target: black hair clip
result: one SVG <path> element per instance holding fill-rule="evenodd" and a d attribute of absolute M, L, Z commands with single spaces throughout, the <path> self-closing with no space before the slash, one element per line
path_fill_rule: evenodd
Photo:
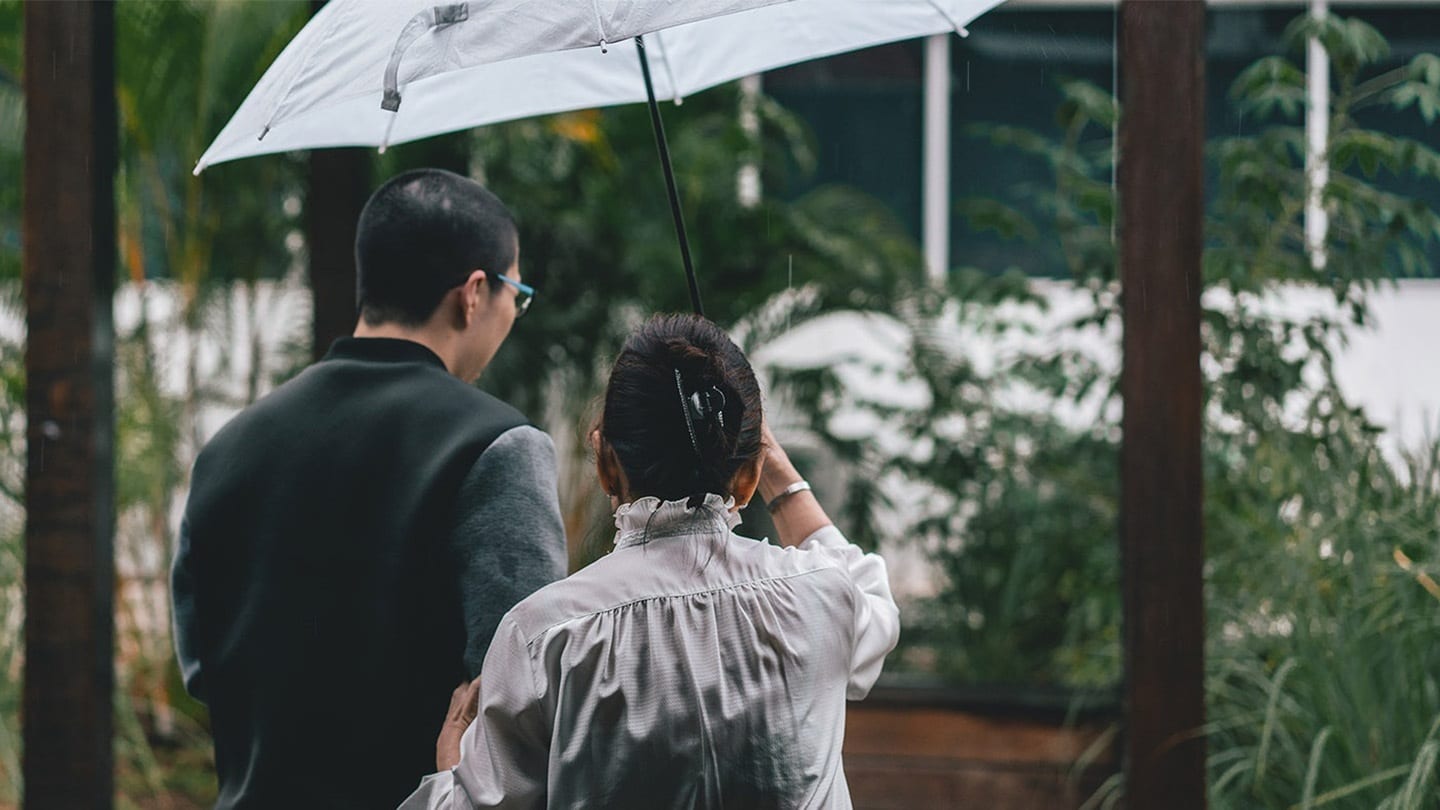
<path fill-rule="evenodd" d="M 718 387 L 712 386 L 707 390 L 692 393 L 688 399 L 688 407 L 693 421 L 700 422 L 708 421 L 713 417 L 723 429 L 724 423 L 723 409 L 726 403 L 726 399 L 723 393 Z"/>
<path fill-rule="evenodd" d="M 723 430 L 724 422 L 723 410 L 726 403 L 726 397 L 718 387 L 712 386 L 706 390 L 694 392 L 687 398 L 685 394 L 681 372 L 676 368 L 674 372 L 677 390 L 680 399 L 691 444 L 698 459 L 701 455 L 694 423 L 705 423 L 713 418 Z"/>

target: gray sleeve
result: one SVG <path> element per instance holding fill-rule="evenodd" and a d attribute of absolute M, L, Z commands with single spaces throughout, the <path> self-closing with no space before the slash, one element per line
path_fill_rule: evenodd
<path fill-rule="evenodd" d="M 549 435 L 529 425 L 509 429 L 484 451 L 463 482 L 457 501 L 457 517 L 448 540 L 457 565 L 467 639 L 464 660 L 469 678 L 479 675 L 491 639 L 503 615 L 521 599 L 543 586 L 566 576 L 567 550 L 557 491 L 556 453 Z"/>
<path fill-rule="evenodd" d="M 171 571 L 171 599 L 174 640 L 177 660 L 187 692 L 197 699 L 204 701 L 199 656 L 199 637 L 195 587 L 194 563 L 188 520 L 182 519 L 179 537 Z"/>

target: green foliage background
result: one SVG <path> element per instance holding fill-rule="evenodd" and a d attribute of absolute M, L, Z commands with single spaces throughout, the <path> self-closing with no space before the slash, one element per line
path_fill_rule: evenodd
<path fill-rule="evenodd" d="M 1440 564 L 1440 442 L 1397 457 L 1382 450 L 1380 431 L 1337 386 L 1334 358 L 1350 329 L 1370 325 L 1369 294 L 1399 277 L 1434 274 L 1425 257 L 1440 240 L 1440 217 L 1420 200 L 1388 190 L 1396 177 L 1433 188 L 1440 179 L 1440 156 L 1432 145 L 1363 127 L 1354 113 L 1372 105 L 1412 113 L 1432 127 L 1440 113 L 1440 60 L 1427 53 L 1396 69 L 1376 70 L 1387 44 L 1367 23 L 1333 17 L 1298 19 L 1286 33 L 1291 52 L 1261 59 L 1238 77 L 1228 96 L 1253 133 L 1219 138 L 1206 145 L 1214 185 L 1207 209 L 1203 311 L 1205 502 L 1211 803 L 1217 807 L 1438 807 L 1435 760 L 1440 744 L 1440 591 L 1432 580 Z M 967 682 L 1061 686 L 1104 695 L 1121 677 L 1119 574 L 1117 548 L 1119 414 L 1117 370 L 1078 346 L 1096 337 L 1118 349 L 1121 294 L 1116 274 L 1113 135 L 1119 112 L 1110 93 L 1085 82 L 1061 80 L 1060 139 L 1024 129 L 979 123 L 968 130 L 1048 169 L 1052 183 L 1018 187 L 1010 199 L 971 199 L 959 204 L 973 226 L 1032 244 L 1089 296 L 1089 308 L 1050 336 L 1053 348 L 1019 351 L 995 367 L 976 363 L 965 343 L 988 335 L 1025 333 L 1028 321 L 998 314 L 1047 305 L 1035 287 L 996 268 L 959 268 L 944 293 L 917 289 L 893 310 L 912 334 L 909 375 L 930 390 L 929 407 L 910 411 L 868 402 L 844 390 L 837 369 L 818 368 L 791 375 L 816 433 L 865 469 L 864 481 L 892 480 L 931 492 L 898 532 L 924 549 L 946 577 L 939 594 L 907 612 L 906 634 L 892 666 Z M 1302 226 L 1306 199 L 1303 45 L 1314 35 L 1330 52 L 1334 80 L 1323 204 L 1330 220 L 1323 266 L 1312 260 Z M 836 408 L 867 410 L 911 441 L 894 454 L 828 429 Z M 874 486 L 855 519 L 879 528 L 896 520 L 892 506 Z M 1317 291 L 1326 306 L 1296 312 L 1276 301 Z M 1092 801 L 1107 807 L 1122 799 L 1117 777 Z"/>

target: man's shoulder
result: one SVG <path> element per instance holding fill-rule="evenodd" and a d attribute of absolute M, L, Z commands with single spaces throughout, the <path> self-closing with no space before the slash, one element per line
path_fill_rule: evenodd
<path fill-rule="evenodd" d="M 464 434 L 483 435 L 493 439 L 512 429 L 531 424 L 522 412 L 499 398 L 457 378 L 443 370 L 411 365 L 400 378 L 388 377 L 384 383 L 358 384 L 347 376 L 338 364 L 325 360 L 312 365 L 233 415 L 206 443 L 196 464 L 208 457 L 229 457 L 257 444 L 272 445 L 283 436 L 304 442 L 315 424 L 345 421 L 357 430 L 367 420 L 392 426 L 403 423 L 447 426 Z"/>
<path fill-rule="evenodd" d="M 478 418 L 484 416 L 521 425 L 529 421 L 522 412 L 503 400 L 456 377 L 443 369 L 416 364 L 389 366 L 382 377 L 351 378 L 343 369 L 343 361 L 322 360 L 310 366 L 243 410 L 235 419 L 242 421 L 264 420 L 269 415 L 284 417 L 315 403 L 316 399 L 328 399 L 327 411 L 340 404 L 335 398 L 342 397 L 351 403 L 364 403 L 366 407 L 382 407 L 384 402 L 393 402 L 420 418 Z"/>
<path fill-rule="evenodd" d="M 450 382 L 446 385 L 455 391 L 454 398 L 445 403 L 466 410 L 477 410 L 482 413 L 491 414 L 516 426 L 530 424 L 529 420 L 521 411 L 498 397 L 450 375 L 444 374 Z"/>
<path fill-rule="evenodd" d="M 311 369 L 307 368 L 298 375 L 285 382 L 246 405 L 224 422 L 206 443 L 201 452 L 202 457 L 207 451 L 214 452 L 228 443 L 244 442 L 245 435 L 274 420 L 288 409 L 288 401 L 292 399 L 294 394 L 306 387 L 306 375 Z"/>

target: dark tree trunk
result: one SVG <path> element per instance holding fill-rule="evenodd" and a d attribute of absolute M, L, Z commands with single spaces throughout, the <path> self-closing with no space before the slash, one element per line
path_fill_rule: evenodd
<path fill-rule="evenodd" d="M 309 280 L 313 297 L 312 360 L 321 359 L 334 340 L 352 334 L 356 320 L 356 271 L 354 261 L 354 246 L 357 219 L 370 192 L 370 156 L 365 148 L 314 149 L 310 154 L 305 226 L 309 261 Z M 320 11 L 328 0 L 311 0 L 312 14 Z"/>
<path fill-rule="evenodd" d="M 25 95 L 27 107 L 24 180 L 23 275 L 27 317 L 26 607 L 24 688 L 24 795 L 26 808 L 109 808 L 114 800 L 112 772 L 114 437 L 112 302 L 116 252 L 114 194 L 116 135 L 113 8 L 110 3 L 66 2 L 25 3 Z"/>
<path fill-rule="evenodd" d="M 354 245 L 357 221 L 370 190 L 370 156 L 365 148 L 315 149 L 310 156 L 309 188 L 306 200 L 306 220 L 310 281 L 313 297 L 312 355 L 315 360 L 324 355 L 334 339 L 352 334 L 356 320 L 356 273 L 354 261 Z"/>
<path fill-rule="evenodd" d="M 1125 1 L 1120 10 L 1120 73 L 1123 90 L 1118 176 L 1120 203 L 1120 270 L 1124 298 L 1121 540 L 1123 565 L 1126 697 L 1126 804 L 1135 809 L 1197 810 L 1206 806 L 1203 672 L 1202 513 L 1200 320 L 1203 184 L 1205 7 L 1202 1 L 1145 2 Z"/>

